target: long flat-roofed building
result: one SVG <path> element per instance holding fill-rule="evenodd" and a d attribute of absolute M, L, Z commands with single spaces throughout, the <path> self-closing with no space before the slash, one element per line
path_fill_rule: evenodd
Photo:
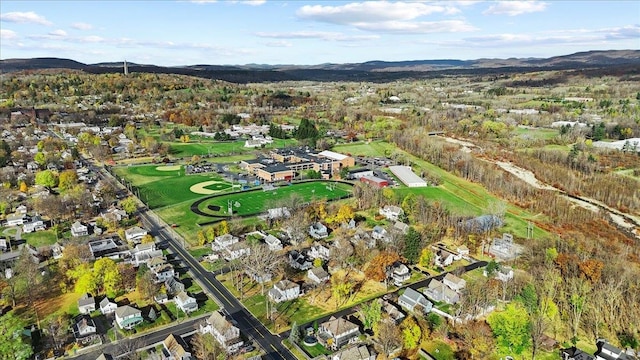
<path fill-rule="evenodd" d="M 392 173 L 404 184 L 409 187 L 426 187 L 428 182 L 421 178 L 412 171 L 411 167 L 407 166 L 390 166 L 389 168 Z"/>

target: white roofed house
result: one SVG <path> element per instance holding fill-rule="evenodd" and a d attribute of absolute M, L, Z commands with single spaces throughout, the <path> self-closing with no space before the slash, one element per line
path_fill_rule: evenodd
<path fill-rule="evenodd" d="M 326 226 L 320 222 L 315 222 L 317 223 L 312 224 L 309 229 L 309 235 L 315 239 L 322 239 L 328 237 L 328 230 Z"/>
<path fill-rule="evenodd" d="M 131 329 L 137 325 L 143 322 L 142 314 L 140 310 L 128 305 L 123 306 L 119 307 L 115 310 L 115 316 L 116 324 L 122 329 Z"/>
<path fill-rule="evenodd" d="M 96 310 L 96 303 L 95 298 L 88 294 L 83 294 L 78 301 L 78 308 L 80 313 L 83 314 L 88 314 Z"/>
<path fill-rule="evenodd" d="M 111 302 L 108 298 L 105 297 L 104 299 L 100 301 L 99 306 L 100 312 L 104 315 L 111 314 L 115 312 L 115 311 L 118 307 L 116 303 L 115 302 Z"/>
<path fill-rule="evenodd" d="M 398 220 L 400 216 L 404 214 L 404 212 L 402 208 L 397 206 L 391 205 L 385 205 L 385 206 L 379 209 L 379 214 L 385 216 L 385 218 L 389 220 L 396 221 Z"/>
<path fill-rule="evenodd" d="M 140 243 L 143 237 L 148 234 L 147 230 L 144 229 L 137 226 L 135 226 L 125 230 L 125 237 L 127 241 L 134 243 Z"/>
<path fill-rule="evenodd" d="M 264 240 L 268 247 L 270 251 L 278 251 L 283 249 L 283 246 L 281 240 L 274 236 L 270 234 L 268 234 L 264 239 Z"/>
<path fill-rule="evenodd" d="M 336 318 L 332 316 L 329 320 L 321 324 L 320 325 L 318 331 L 318 338 L 322 344 L 334 350 L 336 350 L 345 345 L 357 341 L 360 334 L 359 326 L 350 321 L 343 318 Z"/>
<path fill-rule="evenodd" d="M 465 288 L 466 286 L 466 281 L 450 273 L 447 273 L 443 279 L 443 283 L 448 286 L 455 291 L 459 291 Z"/>
<path fill-rule="evenodd" d="M 42 220 L 40 216 L 35 216 L 28 222 L 23 224 L 23 232 L 28 233 L 34 232 L 35 231 L 45 230 L 46 228 L 44 221 Z"/>
<path fill-rule="evenodd" d="M 227 248 L 227 247 L 239 242 L 239 238 L 230 234 L 226 234 L 215 237 L 213 242 L 212 243 L 212 250 L 217 251 L 217 250 L 221 250 Z"/>
<path fill-rule="evenodd" d="M 75 221 L 71 226 L 71 233 L 73 237 L 85 236 L 88 235 L 88 227 L 78 221 Z"/>
<path fill-rule="evenodd" d="M 282 280 L 274 284 L 273 288 L 269 290 L 268 295 L 274 302 L 278 303 L 291 300 L 298 298 L 301 294 L 299 285 L 289 280 Z"/>
<path fill-rule="evenodd" d="M 174 299 L 177 308 L 181 310 L 185 313 L 190 313 L 198 310 L 198 305 L 196 299 L 188 295 L 185 291 L 182 291 L 176 295 Z"/>
<path fill-rule="evenodd" d="M 315 243 L 309 250 L 307 254 L 310 258 L 315 259 L 319 258 L 323 260 L 329 260 L 330 256 L 330 249 L 326 246 L 322 245 L 324 244 Z"/>
<path fill-rule="evenodd" d="M 373 229 L 371 233 L 371 237 L 376 240 L 387 241 L 389 240 L 388 233 L 387 235 L 387 230 L 382 227 L 383 226 L 376 225 Z"/>
<path fill-rule="evenodd" d="M 72 330 L 75 338 L 78 343 L 85 343 L 91 341 L 97 332 L 97 328 L 93 319 L 89 316 L 85 315 L 80 315 L 76 320 L 72 327 Z"/>
<path fill-rule="evenodd" d="M 435 266 L 446 267 L 452 264 L 455 259 L 455 254 L 452 253 L 448 251 L 442 249 L 438 249 L 435 254 L 434 259 Z"/>
<path fill-rule="evenodd" d="M 424 297 L 424 295 L 415 290 L 411 288 L 407 287 L 402 295 L 399 297 L 398 302 L 399 305 L 411 311 L 423 314 L 429 313 L 434 305 Z"/>
<path fill-rule="evenodd" d="M 427 288 L 423 291 L 428 297 L 435 301 L 442 302 L 449 304 L 455 304 L 459 302 L 460 298 L 459 294 L 449 287 L 442 282 L 436 279 L 432 279 Z"/>
<path fill-rule="evenodd" d="M 6 217 L 6 220 L 7 226 L 14 226 L 23 225 L 25 220 L 26 216 L 27 215 L 19 213 L 21 214 L 15 213 L 17 214 L 11 214 Z"/>
<path fill-rule="evenodd" d="M 250 247 L 247 242 L 243 241 L 244 242 L 237 242 L 224 248 L 222 252 L 222 255 L 226 260 L 231 261 L 246 256 L 250 254 Z"/>
<path fill-rule="evenodd" d="M 211 316 L 206 321 L 204 325 L 200 325 L 200 333 L 210 333 L 225 350 L 228 353 L 234 353 L 238 351 L 243 344 L 243 342 L 240 337 L 240 330 L 228 321 L 223 315 L 218 312 L 213 312 Z"/>
<path fill-rule="evenodd" d="M 308 269 L 307 274 L 308 279 L 317 284 L 320 284 L 325 282 L 329 280 L 330 279 L 330 275 L 321 267 L 315 267 L 317 268 Z"/>
<path fill-rule="evenodd" d="M 182 283 L 174 277 L 172 277 L 168 279 L 164 283 L 166 291 L 171 295 L 177 294 L 185 290 L 185 287 L 183 283 Z"/>

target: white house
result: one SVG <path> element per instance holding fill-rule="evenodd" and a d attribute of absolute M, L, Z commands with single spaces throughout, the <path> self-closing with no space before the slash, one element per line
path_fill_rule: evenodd
<path fill-rule="evenodd" d="M 117 308 L 118 307 L 116 303 L 112 302 L 107 298 L 105 297 L 104 299 L 100 301 L 99 305 L 100 311 L 103 315 L 114 313 Z"/>
<path fill-rule="evenodd" d="M 321 324 L 318 329 L 318 338 L 322 344 L 334 350 L 336 350 L 349 343 L 357 341 L 360 334 L 359 326 L 341 317 L 339 319 L 332 316 L 328 321 Z"/>
<path fill-rule="evenodd" d="M 315 268 L 309 269 L 307 272 L 307 277 L 313 282 L 317 284 L 320 284 L 325 282 L 329 280 L 330 276 L 322 267 L 317 267 Z"/>
<path fill-rule="evenodd" d="M 328 236 L 328 230 L 326 226 L 320 222 L 315 222 L 317 223 L 312 224 L 309 229 L 309 235 L 315 239 L 320 239 L 327 238 Z"/>
<path fill-rule="evenodd" d="M 371 235 L 372 238 L 376 240 L 387 241 L 389 240 L 387 232 L 382 226 L 376 225 L 373 229 Z"/>
<path fill-rule="evenodd" d="M 174 277 L 175 275 L 175 271 L 172 265 L 168 263 L 159 266 L 157 266 L 152 269 L 150 269 L 153 273 L 155 276 L 155 282 L 158 283 L 162 283 L 169 279 Z"/>
<path fill-rule="evenodd" d="M 274 208 L 268 209 L 268 218 L 273 220 L 283 218 L 289 218 L 291 215 L 289 210 L 285 207 L 281 207 L 277 208 Z"/>
<path fill-rule="evenodd" d="M 7 226 L 16 226 L 23 225 L 25 220 L 25 214 L 19 214 L 15 213 L 17 214 L 12 214 L 7 216 L 6 218 Z"/>
<path fill-rule="evenodd" d="M 283 249 L 283 246 L 281 240 L 274 236 L 270 234 L 268 234 L 264 239 L 264 240 L 268 247 L 270 251 L 278 251 Z"/>
<path fill-rule="evenodd" d="M 503 282 L 506 282 L 514 278 L 514 272 L 512 268 L 508 266 L 504 265 L 499 265 L 499 267 L 495 273 L 495 278 Z M 485 277 L 489 275 L 487 273 L 486 268 L 483 270 L 483 274 Z"/>
<path fill-rule="evenodd" d="M 88 235 L 88 226 L 84 225 L 78 221 L 75 221 L 71 226 L 71 235 L 75 237 L 84 236 Z"/>
<path fill-rule="evenodd" d="M 437 250 L 434 257 L 434 262 L 436 266 L 445 267 L 446 267 L 452 264 L 455 259 L 455 254 L 452 253 L 448 251 L 441 249 L 437 249 Z"/>
<path fill-rule="evenodd" d="M 250 247 L 247 242 L 237 242 L 230 245 L 223 249 L 223 256 L 226 260 L 230 261 L 235 260 L 250 254 Z"/>
<path fill-rule="evenodd" d="M 390 268 L 389 275 L 395 286 L 401 286 L 405 281 L 409 280 L 411 275 L 410 270 L 406 265 L 399 262 L 395 262 Z"/>
<path fill-rule="evenodd" d="M 167 279 L 164 284 L 167 291 L 170 295 L 177 294 L 185 290 L 185 287 L 183 283 L 182 283 L 174 277 L 170 277 L 172 278 Z"/>
<path fill-rule="evenodd" d="M 391 205 L 385 205 L 385 206 L 379 209 L 379 214 L 385 216 L 386 219 L 393 221 L 397 221 L 399 217 L 400 216 L 404 214 L 404 212 L 402 208 L 397 206 Z"/>
<path fill-rule="evenodd" d="M 78 339 L 84 338 L 88 336 L 95 335 L 97 331 L 97 329 L 94 321 L 91 317 L 87 316 L 82 316 L 80 320 L 75 323 L 72 328 L 73 333 L 75 338 Z"/>
<path fill-rule="evenodd" d="M 125 236 L 126 240 L 134 243 L 138 243 L 141 242 L 142 238 L 149 233 L 144 229 L 137 226 L 135 226 L 125 230 Z"/>
<path fill-rule="evenodd" d="M 396 221 L 393 226 L 392 230 L 406 235 L 408 232 L 410 228 L 411 227 L 407 224 L 399 221 Z"/>
<path fill-rule="evenodd" d="M 239 238 L 234 236 L 230 234 L 226 234 L 219 236 L 215 237 L 213 242 L 212 243 L 212 250 L 216 251 L 217 250 L 221 250 L 226 248 L 238 242 L 239 242 Z"/>
<path fill-rule="evenodd" d="M 329 260 L 330 256 L 330 249 L 322 244 L 316 243 L 310 248 L 307 254 L 310 258 L 315 259 L 319 258 L 325 260 Z"/>
<path fill-rule="evenodd" d="M 122 329 L 131 329 L 137 325 L 143 322 L 142 314 L 140 310 L 128 305 L 123 306 L 119 307 L 115 310 L 115 316 L 116 324 Z"/>
<path fill-rule="evenodd" d="M 399 305 L 411 311 L 425 314 L 431 311 L 433 304 L 424 297 L 424 295 L 413 289 L 408 287 L 405 290 L 403 294 L 399 297 L 398 302 Z"/>
<path fill-rule="evenodd" d="M 96 303 L 95 298 L 88 294 L 83 294 L 78 301 L 78 308 L 80 313 L 83 314 L 88 314 L 91 312 L 96 310 Z"/>
<path fill-rule="evenodd" d="M 23 232 L 28 233 L 32 233 L 30 232 L 45 230 L 46 228 L 44 221 L 39 217 L 41 216 L 35 216 L 28 222 L 23 224 Z"/>
<path fill-rule="evenodd" d="M 213 312 L 211 316 L 206 321 L 205 325 L 200 325 L 200 333 L 210 333 L 226 351 L 228 353 L 234 353 L 238 351 L 243 344 L 243 342 L 240 337 L 240 330 L 224 318 L 224 316 L 218 312 Z"/>
<path fill-rule="evenodd" d="M 436 279 L 432 279 L 428 286 L 424 291 L 424 294 L 428 296 L 432 300 L 440 302 L 444 302 L 448 304 L 454 304 L 460 301 L 460 296 L 455 291 Z"/>
<path fill-rule="evenodd" d="M 295 299 L 300 296 L 300 286 L 292 281 L 286 280 L 282 280 L 274 284 L 273 288 L 269 290 L 268 295 L 273 301 L 277 303 Z"/>
<path fill-rule="evenodd" d="M 313 266 L 312 262 L 303 254 L 295 250 L 291 250 L 288 255 L 290 266 L 296 269 L 304 271 L 312 268 Z"/>
<path fill-rule="evenodd" d="M 447 273 L 443 279 L 443 283 L 455 291 L 459 291 L 465 288 L 466 286 L 466 281 L 450 273 Z"/>
<path fill-rule="evenodd" d="M 185 313 L 190 313 L 198 309 L 198 305 L 196 299 L 188 295 L 185 291 L 182 291 L 175 296 L 174 301 L 177 307 Z"/>

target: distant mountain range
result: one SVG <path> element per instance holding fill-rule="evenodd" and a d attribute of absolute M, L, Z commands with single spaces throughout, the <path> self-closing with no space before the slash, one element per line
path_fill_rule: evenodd
<path fill-rule="evenodd" d="M 615 68 L 621 71 L 621 67 L 632 69 L 632 73 L 638 74 L 640 67 L 640 50 L 611 50 L 609 51 L 591 51 L 547 58 L 520 58 L 498 59 L 458 60 L 453 59 L 401 61 L 370 61 L 362 63 L 303 65 L 270 65 L 258 64 L 236 65 L 194 65 L 169 67 L 128 63 L 129 72 L 164 73 L 188 75 L 240 83 L 297 80 L 330 81 L 386 81 L 407 78 L 425 78 L 456 74 L 465 75 L 497 74 L 539 70 L 571 70 Z M 93 64 L 86 64 L 69 59 L 51 58 L 34 58 L 32 59 L 10 59 L 0 60 L 0 73 L 6 73 L 30 70 L 57 69 L 79 70 L 89 73 L 114 73 L 123 71 L 123 62 L 109 62 Z"/>

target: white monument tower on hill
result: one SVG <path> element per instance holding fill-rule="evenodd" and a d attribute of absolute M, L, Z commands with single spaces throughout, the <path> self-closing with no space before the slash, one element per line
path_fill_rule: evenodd
<path fill-rule="evenodd" d="M 124 75 L 127 76 L 129 74 L 128 69 L 127 61 L 125 59 L 124 62 Z"/>

